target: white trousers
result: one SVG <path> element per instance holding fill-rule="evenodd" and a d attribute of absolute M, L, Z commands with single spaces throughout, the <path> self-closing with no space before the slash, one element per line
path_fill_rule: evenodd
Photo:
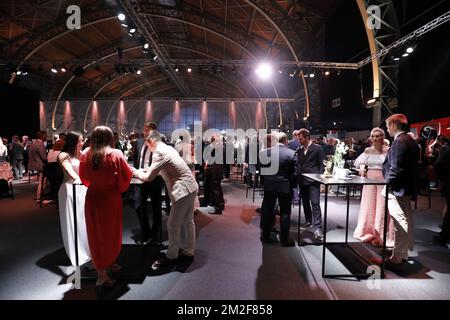
<path fill-rule="evenodd" d="M 408 249 L 413 251 L 414 243 L 414 224 L 411 203 L 411 196 L 397 197 L 390 193 L 389 192 L 388 201 L 388 205 L 389 213 L 393 220 L 394 226 L 394 244 L 392 258 L 396 260 L 401 259 L 408 259 Z"/>
<path fill-rule="evenodd" d="M 195 192 L 184 197 L 173 203 L 170 212 L 167 224 L 169 243 L 166 255 L 168 259 L 176 259 L 178 256 L 179 249 L 181 245 L 181 227 L 183 227 L 185 238 L 185 243 L 186 247 L 183 251 L 185 255 L 193 256 L 195 251 L 195 244 L 196 240 L 195 237 L 194 210 L 194 203 L 197 193 Z"/>

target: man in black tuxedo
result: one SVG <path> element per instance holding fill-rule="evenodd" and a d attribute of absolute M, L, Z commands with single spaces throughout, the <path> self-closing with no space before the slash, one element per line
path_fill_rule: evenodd
<path fill-rule="evenodd" d="M 135 207 L 138 217 L 141 230 L 141 238 L 138 242 L 138 244 L 145 245 L 151 242 L 155 244 L 158 240 L 158 232 L 161 230 L 162 218 L 161 206 L 162 198 L 161 194 L 163 181 L 161 176 L 157 176 L 154 180 L 137 185 L 136 184 L 135 197 Z M 145 143 L 145 139 L 151 131 L 157 129 L 157 125 L 152 122 L 145 122 L 143 132 L 145 137 L 141 138 L 138 138 L 136 144 L 136 151 L 133 155 L 133 166 L 138 169 L 148 167 L 152 162 L 152 154 Z M 146 207 L 148 196 L 151 200 L 153 222 L 152 224 L 152 228 L 150 229 Z"/>
<path fill-rule="evenodd" d="M 324 171 L 325 152 L 321 146 L 312 142 L 310 138 L 310 132 L 304 128 L 299 130 L 298 137 L 301 147 L 296 152 L 298 160 L 298 165 L 297 169 L 300 191 L 306 222 L 301 225 L 301 229 L 304 230 L 308 229 L 312 226 L 314 230 L 315 239 L 322 240 L 323 238 L 320 201 L 320 184 L 317 182 L 303 176 L 302 174 L 305 173 L 322 174 Z"/>
<path fill-rule="evenodd" d="M 261 175 L 264 176 L 264 195 L 262 205 L 261 225 L 262 229 L 261 241 L 268 243 L 273 242 L 270 235 L 275 219 L 275 213 L 274 209 L 277 198 L 280 208 L 280 242 L 282 246 L 290 247 L 295 245 L 295 241 L 290 238 L 289 235 L 291 211 L 292 193 L 293 186 L 295 185 L 295 176 L 297 161 L 295 152 L 287 147 L 288 139 L 286 134 L 275 132 L 270 135 L 276 143 L 273 143 L 271 148 L 261 151 L 261 157 L 271 159 L 271 165 L 274 165 L 274 161 L 278 161 L 278 169 L 276 173 L 271 175 L 264 175 L 265 169 L 270 164 L 261 164 Z"/>
<path fill-rule="evenodd" d="M 443 245 L 446 246 L 448 241 L 450 240 L 450 217 L 449 213 L 450 203 L 450 147 L 445 145 L 441 150 L 439 155 L 433 166 L 437 177 L 438 177 L 442 184 L 442 192 L 446 200 L 447 208 L 443 221 L 442 226 L 441 232 L 433 237 L 434 241 Z"/>
<path fill-rule="evenodd" d="M 418 170 L 419 148 L 417 142 L 410 136 L 406 132 L 408 124 L 406 116 L 402 114 L 394 114 L 386 119 L 387 131 L 394 140 L 383 165 L 383 175 L 387 184 L 389 185 L 388 202 L 389 211 L 394 223 L 394 230 L 395 240 L 392 254 L 385 263 L 387 268 L 398 266 L 408 259 L 408 249 L 413 251 L 414 241 L 413 233 L 414 229 L 413 217 L 410 200 L 417 195 L 418 185 Z"/>

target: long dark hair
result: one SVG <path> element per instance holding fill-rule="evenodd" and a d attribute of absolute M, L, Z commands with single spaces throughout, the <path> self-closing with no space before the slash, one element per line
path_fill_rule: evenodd
<path fill-rule="evenodd" d="M 91 137 L 90 146 L 90 153 L 89 158 L 92 162 L 93 168 L 94 170 L 99 168 L 103 160 L 105 155 L 105 151 L 107 147 L 113 147 L 113 134 L 110 128 L 106 126 L 97 126 L 94 130 Z"/>
<path fill-rule="evenodd" d="M 79 144 L 79 139 L 81 135 L 81 133 L 73 131 L 70 131 L 66 136 L 64 146 L 61 151 L 66 153 L 70 155 L 71 157 L 75 157 L 76 156 L 77 148 L 78 142 Z"/>

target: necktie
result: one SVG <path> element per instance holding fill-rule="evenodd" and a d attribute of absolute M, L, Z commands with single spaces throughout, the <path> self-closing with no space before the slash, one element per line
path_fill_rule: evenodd
<path fill-rule="evenodd" d="M 148 147 L 146 146 L 145 145 L 144 150 L 141 161 L 141 168 L 144 168 L 145 164 L 145 158 Z"/>

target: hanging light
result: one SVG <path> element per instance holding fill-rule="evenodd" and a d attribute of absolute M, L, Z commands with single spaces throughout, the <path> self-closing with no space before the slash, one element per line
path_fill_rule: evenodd
<path fill-rule="evenodd" d="M 145 43 L 143 47 L 145 48 L 143 49 L 148 49 L 149 48 L 149 44 L 147 43 Z"/>
<path fill-rule="evenodd" d="M 269 63 L 265 62 L 264 62 L 260 64 L 255 71 L 261 79 L 266 80 L 270 78 L 272 74 L 272 67 Z"/>
<path fill-rule="evenodd" d="M 118 16 L 117 16 L 120 21 L 124 21 L 126 18 L 125 14 L 121 13 L 119 13 Z"/>
<path fill-rule="evenodd" d="M 192 68 L 190 67 L 188 67 L 187 70 L 188 73 L 191 73 L 192 72 Z"/>
<path fill-rule="evenodd" d="M 54 65 L 51 69 L 51 72 L 56 73 L 54 74 L 58 73 L 58 71 Z"/>

